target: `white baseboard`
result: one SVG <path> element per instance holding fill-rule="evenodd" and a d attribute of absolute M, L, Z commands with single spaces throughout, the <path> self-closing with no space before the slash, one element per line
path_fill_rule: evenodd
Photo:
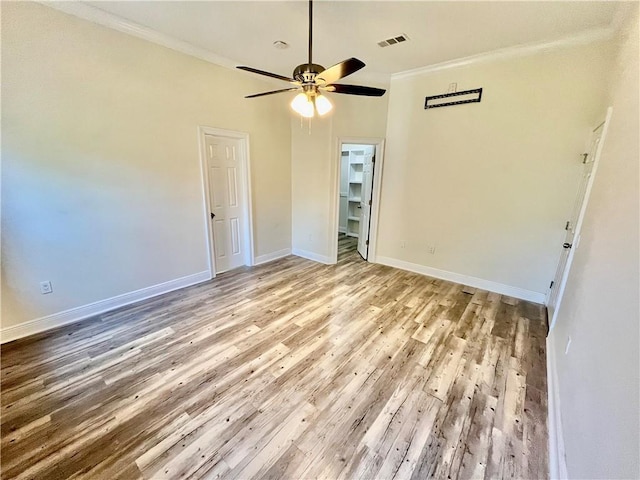
<path fill-rule="evenodd" d="M 445 280 L 478 288 L 524 300 L 542 304 L 545 300 L 545 294 L 503 284 L 479 278 L 438 269 L 383 256 L 376 256 L 376 262 L 385 265 Z"/>
<path fill-rule="evenodd" d="M 291 254 L 291 248 L 286 248 L 288 249 L 284 249 L 255 257 L 254 261 L 254 265 L 258 265 L 266 263 L 275 260 L 285 257 Z"/>
<path fill-rule="evenodd" d="M 336 264 L 330 257 L 307 251 L 295 248 L 293 248 L 291 254 L 307 259 L 325 264 Z"/>
<path fill-rule="evenodd" d="M 16 325 L 0 329 L 0 343 L 4 343 L 72 323 L 130 304 L 212 279 L 209 271 L 204 271 L 190 275 L 106 299 L 39 318 Z"/>
<path fill-rule="evenodd" d="M 553 333 L 550 333 L 546 340 L 547 368 L 548 412 L 548 442 L 549 464 L 549 479 L 554 480 L 567 479 L 568 477 L 564 445 L 564 440 L 561 419 L 560 400 L 559 396 L 557 372 Z"/>

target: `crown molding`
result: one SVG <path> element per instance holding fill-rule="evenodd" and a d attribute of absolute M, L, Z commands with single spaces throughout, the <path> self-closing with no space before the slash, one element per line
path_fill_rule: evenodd
<path fill-rule="evenodd" d="M 635 6 L 639 2 L 635 1 L 629 1 L 623 2 L 616 12 L 616 13 L 611 23 L 610 27 L 618 34 L 622 32 L 627 22 L 626 21 L 632 14 L 633 10 Z"/>
<path fill-rule="evenodd" d="M 529 56 L 547 51 L 578 46 L 606 40 L 610 39 L 615 35 L 617 30 L 613 25 L 608 27 L 595 29 L 579 34 L 552 41 L 525 44 L 508 47 L 427 66 L 396 73 L 391 75 L 391 81 L 426 74 L 438 72 L 450 69 L 520 57 Z"/>
<path fill-rule="evenodd" d="M 233 69 L 240 64 L 231 59 L 218 55 L 189 43 L 123 18 L 79 1 L 51 1 L 39 0 L 38 3 L 65 13 L 121 32 L 168 48 L 206 61 L 226 68 Z"/>
<path fill-rule="evenodd" d="M 385 74 L 365 72 L 357 72 L 357 80 L 378 84 L 386 87 L 393 80 L 441 71 L 454 68 L 517 57 L 531 55 L 545 51 L 587 44 L 609 39 L 617 33 L 630 7 L 620 9 L 615 19 L 609 27 L 596 29 L 583 33 L 552 41 L 519 45 L 452 60 L 391 74 Z M 150 28 L 131 21 L 79 1 L 59 1 L 37 0 L 38 3 L 65 13 L 165 47 L 226 68 L 233 69 L 241 63 Z M 264 78 L 266 82 L 271 82 L 269 78 Z"/>
<path fill-rule="evenodd" d="M 236 66 L 242 63 L 207 50 L 158 31 L 154 29 L 123 18 L 79 1 L 59 1 L 37 0 L 37 2 L 43 5 L 82 19 L 168 48 L 223 67 L 235 70 Z M 357 72 L 357 80 L 376 84 L 378 86 L 389 87 L 391 75 L 365 72 Z M 263 78 L 265 82 L 281 85 L 281 82 L 267 78 Z"/>

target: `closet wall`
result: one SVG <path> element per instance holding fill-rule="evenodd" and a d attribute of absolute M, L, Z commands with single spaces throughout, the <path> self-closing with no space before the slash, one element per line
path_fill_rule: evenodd
<path fill-rule="evenodd" d="M 371 153 L 375 147 L 371 145 L 347 144 L 343 144 L 342 148 L 341 165 L 339 227 L 340 233 L 346 233 L 347 236 L 358 237 L 359 233 L 361 212 L 361 205 L 363 189 L 363 175 L 364 159 L 365 153 Z"/>
<path fill-rule="evenodd" d="M 347 233 L 348 202 L 348 193 L 349 183 L 348 179 L 349 165 L 349 151 L 343 148 L 341 158 L 339 202 L 339 233 Z"/>

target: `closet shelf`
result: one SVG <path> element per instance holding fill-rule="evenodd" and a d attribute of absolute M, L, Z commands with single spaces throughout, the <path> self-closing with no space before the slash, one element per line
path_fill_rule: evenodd
<path fill-rule="evenodd" d="M 360 218 L 355 216 L 349 216 L 348 219 L 349 221 L 353 221 L 358 222 L 360 221 Z"/>

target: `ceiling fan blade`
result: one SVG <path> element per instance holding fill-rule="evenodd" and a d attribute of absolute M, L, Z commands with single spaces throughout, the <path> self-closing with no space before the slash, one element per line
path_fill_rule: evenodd
<path fill-rule="evenodd" d="M 347 76 L 352 74 L 361 69 L 365 66 L 365 63 L 356 58 L 351 58 L 330 67 L 317 75 L 316 82 L 327 85 Z"/>
<path fill-rule="evenodd" d="M 336 93 L 353 95 L 370 96 L 378 97 L 382 96 L 386 93 L 385 89 L 363 86 L 356 85 L 338 84 L 332 84 L 325 87 L 326 91 Z"/>
<path fill-rule="evenodd" d="M 298 90 L 298 87 L 294 87 L 292 88 L 282 89 L 278 90 L 265 92 L 251 95 L 245 96 L 245 98 L 253 98 L 281 93 L 291 91 Z"/>
<path fill-rule="evenodd" d="M 237 66 L 236 68 L 253 73 L 281 80 L 292 83 L 298 83 L 294 79 L 280 75 L 246 66 Z"/>

